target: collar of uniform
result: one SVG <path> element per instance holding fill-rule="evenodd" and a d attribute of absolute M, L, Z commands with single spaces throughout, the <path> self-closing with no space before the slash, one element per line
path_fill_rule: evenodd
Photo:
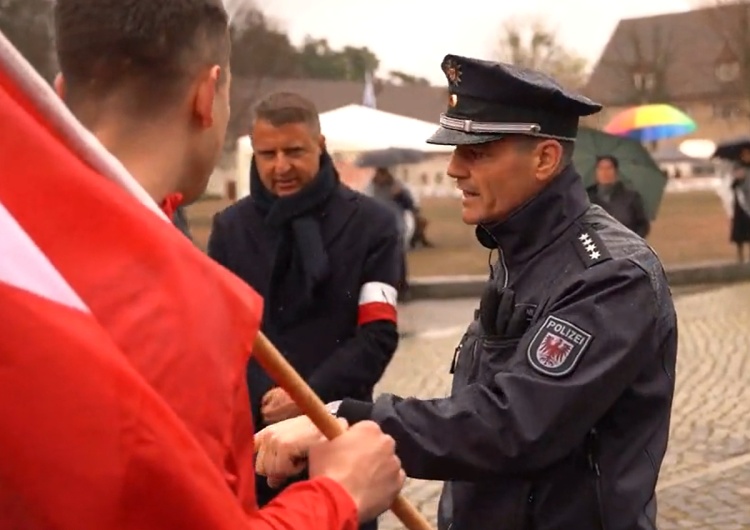
<path fill-rule="evenodd" d="M 483 246 L 490 249 L 501 249 L 507 263 L 521 263 L 526 261 L 560 235 L 578 218 L 584 213 L 589 204 L 588 197 L 580 177 L 571 164 L 540 193 L 515 212 L 505 221 L 493 224 L 477 226 L 476 237 Z"/>

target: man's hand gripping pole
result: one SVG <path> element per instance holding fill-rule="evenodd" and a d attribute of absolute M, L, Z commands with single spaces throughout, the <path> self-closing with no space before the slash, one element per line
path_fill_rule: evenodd
<path fill-rule="evenodd" d="M 324 404 L 320 399 L 305 382 L 264 334 L 259 332 L 254 345 L 253 354 L 260 364 L 276 383 L 286 391 L 304 414 L 308 416 L 326 438 L 332 439 L 344 433 L 345 429 L 326 409 Z M 403 497 L 399 495 L 392 504 L 391 510 L 405 526 L 409 530 L 432 530 L 431 526 L 418 510 Z"/>

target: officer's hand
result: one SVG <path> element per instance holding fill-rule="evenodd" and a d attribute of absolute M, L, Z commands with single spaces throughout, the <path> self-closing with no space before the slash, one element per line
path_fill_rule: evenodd
<path fill-rule="evenodd" d="M 255 434 L 256 465 L 256 471 L 259 475 L 268 477 L 269 486 L 278 487 L 288 478 L 298 474 L 307 466 L 307 456 L 311 447 L 326 440 L 314 424 L 304 415 L 272 425 Z M 339 419 L 343 424 L 347 426 L 345 420 Z"/>

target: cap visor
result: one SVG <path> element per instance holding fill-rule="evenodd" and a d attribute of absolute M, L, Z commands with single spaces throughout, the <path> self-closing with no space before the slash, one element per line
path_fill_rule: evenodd
<path fill-rule="evenodd" d="M 437 145 L 473 145 L 487 143 L 501 139 L 505 136 L 498 134 L 474 134 L 440 127 L 425 143 Z"/>

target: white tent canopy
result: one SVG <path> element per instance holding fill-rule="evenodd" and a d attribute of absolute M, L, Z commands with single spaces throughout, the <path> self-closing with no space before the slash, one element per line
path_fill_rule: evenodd
<path fill-rule="evenodd" d="M 320 118 L 322 133 L 326 138 L 329 152 L 357 152 L 396 148 L 410 149 L 428 152 L 449 152 L 453 150 L 453 146 L 442 146 L 427 144 L 426 140 L 439 128 L 437 124 L 354 104 L 350 104 L 321 114 Z"/>

